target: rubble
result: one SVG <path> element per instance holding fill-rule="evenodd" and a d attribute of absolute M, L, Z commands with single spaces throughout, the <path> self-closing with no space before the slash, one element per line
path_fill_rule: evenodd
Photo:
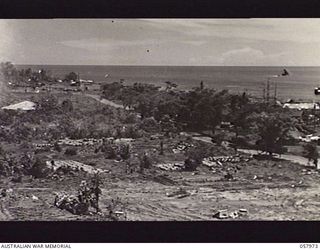
<path fill-rule="evenodd" d="M 97 144 L 101 144 L 104 142 L 110 142 L 111 144 L 116 143 L 126 143 L 134 141 L 134 139 L 130 138 L 124 138 L 116 139 L 113 137 L 103 137 L 98 139 L 94 138 L 89 138 L 75 139 L 71 139 L 67 138 L 58 140 L 58 144 L 60 145 L 75 146 L 92 146 Z"/>
<path fill-rule="evenodd" d="M 36 201 L 40 200 L 39 199 L 37 196 L 33 195 L 31 197 L 32 200 Z"/>
<path fill-rule="evenodd" d="M 191 147 L 195 146 L 192 144 L 191 144 L 184 142 L 180 142 L 175 146 L 176 147 L 172 149 L 173 153 L 179 153 L 183 151 L 185 151 Z"/>
<path fill-rule="evenodd" d="M 240 210 L 239 208 L 239 212 L 241 215 L 245 215 L 248 214 L 248 210 L 243 208 L 241 208 Z"/>
<path fill-rule="evenodd" d="M 166 196 L 169 197 L 174 197 L 179 199 L 187 197 L 191 195 L 191 194 L 182 188 L 178 188 L 180 189 L 171 193 L 166 193 Z"/>
<path fill-rule="evenodd" d="M 3 188 L 0 193 L 1 197 L 6 197 L 12 194 L 13 193 L 13 189 L 11 188 L 8 189 L 4 188 Z"/>
<path fill-rule="evenodd" d="M 120 138 L 115 140 L 114 139 L 114 143 L 118 144 L 125 143 L 130 143 L 134 141 L 134 139 L 132 138 Z"/>
<path fill-rule="evenodd" d="M 59 208 L 62 209 L 64 209 L 72 213 L 73 214 L 83 214 L 87 211 L 88 207 L 87 204 L 81 203 L 80 202 L 76 196 L 67 194 L 65 193 L 57 193 L 55 198 L 54 205 Z"/>
<path fill-rule="evenodd" d="M 236 210 L 229 213 L 227 209 L 220 210 L 216 211 L 213 215 L 213 218 L 222 219 L 229 219 L 227 218 L 235 219 L 243 216 L 247 216 L 248 214 L 248 210 L 243 208 Z"/>
<path fill-rule="evenodd" d="M 175 162 L 173 163 L 163 163 L 154 165 L 156 166 L 156 167 L 166 171 L 175 171 L 184 169 L 184 162 Z"/>
<path fill-rule="evenodd" d="M 55 160 L 51 161 L 46 161 L 46 166 L 54 170 L 55 172 L 59 172 L 59 170 L 63 172 L 65 172 L 65 170 L 70 171 L 76 171 L 74 172 L 82 171 L 89 172 L 87 173 L 93 174 L 97 172 L 107 172 L 107 171 L 97 168 L 92 167 L 92 166 L 75 161 L 71 160 Z"/>
<path fill-rule="evenodd" d="M 202 164 L 208 167 L 214 167 L 223 166 L 223 163 L 235 163 L 246 162 L 250 161 L 250 158 L 247 158 L 240 155 L 237 155 L 233 156 L 227 156 L 209 157 L 205 158 L 202 160 Z"/>
<path fill-rule="evenodd" d="M 227 210 L 219 210 L 215 213 L 214 213 L 213 217 L 216 218 L 221 219 L 225 219 L 229 218 L 229 214 L 228 214 Z"/>
<path fill-rule="evenodd" d="M 78 196 L 68 194 L 63 192 L 64 193 L 55 193 L 54 205 L 60 209 L 64 209 L 74 214 L 80 215 L 81 214 L 90 214 L 89 208 L 91 207 L 96 209 L 96 213 L 100 212 L 99 205 L 99 195 L 101 194 L 101 190 L 99 187 L 100 182 L 98 178 L 90 185 L 92 186 L 88 185 L 86 181 L 82 181 L 78 190 Z"/>
<path fill-rule="evenodd" d="M 34 143 L 33 146 L 38 149 L 49 148 L 53 147 L 54 145 L 55 144 L 47 143 Z"/>

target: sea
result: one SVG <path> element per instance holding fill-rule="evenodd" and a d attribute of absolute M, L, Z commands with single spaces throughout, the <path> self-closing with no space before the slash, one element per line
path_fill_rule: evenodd
<path fill-rule="evenodd" d="M 219 90 L 226 89 L 233 93 L 241 93 L 245 91 L 250 94 L 258 98 L 263 96 L 263 92 L 267 93 L 266 88 L 268 80 L 270 88 L 269 93 L 271 99 L 275 94 L 279 100 L 283 100 L 292 99 L 298 101 L 304 100 L 313 101 L 320 101 L 320 96 L 314 95 L 314 87 L 320 87 L 320 67 L 256 67 L 210 66 L 126 66 L 62 65 L 18 65 L 17 68 L 31 68 L 34 70 L 44 69 L 48 71 L 53 75 L 63 78 L 67 74 L 72 71 L 78 73 L 81 79 L 92 80 L 101 83 L 109 83 L 122 81 L 125 84 L 130 85 L 137 82 L 142 83 L 149 83 L 161 86 L 166 86 L 165 82 L 169 81 L 177 84 L 179 88 L 184 90 L 193 88 L 199 86 L 202 80 L 206 87 Z M 289 72 L 289 75 L 276 77 L 282 73 L 284 68 Z"/>

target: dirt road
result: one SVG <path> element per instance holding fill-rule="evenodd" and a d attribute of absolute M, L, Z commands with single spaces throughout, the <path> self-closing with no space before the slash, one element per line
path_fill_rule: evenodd
<path fill-rule="evenodd" d="M 106 105 L 111 106 L 116 108 L 120 108 L 124 109 L 125 107 L 123 105 L 119 104 L 116 103 L 107 99 L 102 98 L 98 95 L 90 94 L 85 94 L 85 95 L 94 99 Z"/>
<path fill-rule="evenodd" d="M 300 164 L 304 166 L 311 166 L 306 158 L 300 156 L 287 154 L 280 155 L 276 154 L 274 154 L 273 157 L 279 159 L 285 160 Z M 257 154 L 261 153 L 261 152 L 257 150 L 243 149 L 238 149 L 239 152 L 250 154 Z"/>

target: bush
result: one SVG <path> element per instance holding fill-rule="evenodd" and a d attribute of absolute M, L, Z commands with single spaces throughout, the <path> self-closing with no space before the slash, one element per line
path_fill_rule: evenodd
<path fill-rule="evenodd" d="M 124 131 L 124 133 L 122 133 L 122 137 L 128 138 L 132 138 L 134 139 L 142 137 L 143 133 L 144 132 L 140 130 L 135 126 L 127 126 Z"/>
<path fill-rule="evenodd" d="M 29 172 L 29 174 L 36 178 L 43 178 L 47 177 L 50 173 L 51 172 L 49 168 L 46 166 L 46 162 L 45 161 L 40 159 L 41 158 L 36 158 L 36 159 Z"/>
<path fill-rule="evenodd" d="M 195 163 L 200 164 L 202 163 L 203 158 L 208 157 L 213 155 L 213 149 L 214 149 L 211 145 L 211 147 L 204 143 L 199 143 L 199 144 L 189 148 L 185 153 L 188 159 L 195 161 Z"/>
<path fill-rule="evenodd" d="M 317 163 L 318 161 L 319 155 L 316 143 L 305 143 L 303 146 L 303 157 L 307 158 L 309 162 L 312 160 L 313 160 L 315 167 L 317 167 Z"/>
<path fill-rule="evenodd" d="M 58 152 L 61 152 L 62 150 L 61 146 L 57 143 L 59 142 L 55 142 L 54 145 L 54 150 Z"/>
<path fill-rule="evenodd" d="M 117 153 L 113 145 L 106 143 L 104 143 L 101 148 L 101 151 L 105 153 L 105 157 L 108 159 L 116 159 L 117 157 Z"/>
<path fill-rule="evenodd" d="M 148 118 L 143 119 L 140 123 L 139 126 L 139 127 L 143 130 L 147 132 L 160 132 L 160 124 L 152 117 Z"/>
<path fill-rule="evenodd" d="M 125 160 L 130 158 L 130 146 L 128 145 L 120 145 L 119 150 L 119 154 L 121 158 Z"/>
<path fill-rule="evenodd" d="M 123 123 L 130 124 L 134 124 L 138 122 L 137 115 L 133 113 L 128 113 L 130 114 L 127 114 L 123 120 Z"/>
<path fill-rule="evenodd" d="M 197 160 L 189 158 L 187 158 L 184 163 L 185 165 L 185 170 L 189 171 L 193 171 L 196 170 L 199 164 L 199 162 Z"/>
<path fill-rule="evenodd" d="M 145 152 L 141 158 L 140 156 L 140 169 L 147 169 L 151 168 L 152 164 L 151 158 L 150 158 Z"/>
<path fill-rule="evenodd" d="M 65 155 L 71 155 L 69 156 L 77 155 L 77 149 L 75 148 L 67 148 L 65 151 Z"/>

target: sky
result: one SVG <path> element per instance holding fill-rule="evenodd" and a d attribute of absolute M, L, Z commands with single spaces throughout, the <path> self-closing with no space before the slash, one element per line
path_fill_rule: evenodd
<path fill-rule="evenodd" d="M 170 65 L 193 66 L 320 66 L 320 19 L 34 19 L 0 20 L 0 61 L 10 61 L 16 64 L 48 64 L 71 65 Z"/>

